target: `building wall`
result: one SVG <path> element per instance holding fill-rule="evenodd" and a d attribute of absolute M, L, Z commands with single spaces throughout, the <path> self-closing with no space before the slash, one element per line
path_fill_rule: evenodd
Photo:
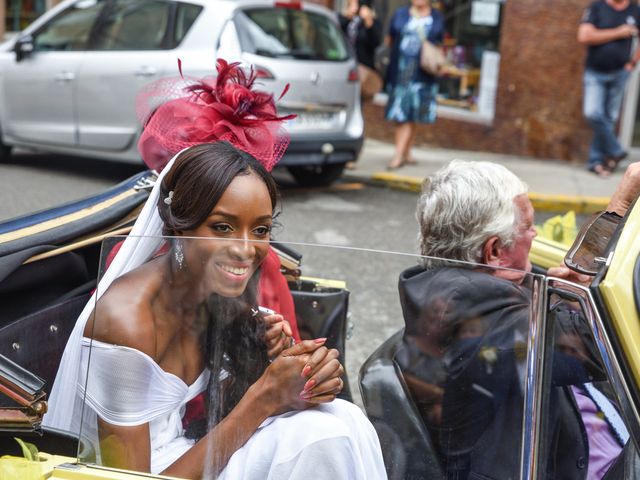
<path fill-rule="evenodd" d="M 484 151 L 580 161 L 585 161 L 591 133 L 581 115 L 583 62 L 586 50 L 576 42 L 577 27 L 583 11 L 592 0 L 506 0 L 500 42 L 501 61 L 494 122 L 489 126 L 441 118 L 433 125 L 420 125 L 415 142 L 420 144 L 462 149 Z M 383 120 L 383 108 L 368 103 L 364 108 L 366 123 L 366 134 L 371 137 L 391 141 L 394 132 Z"/>
<path fill-rule="evenodd" d="M 0 19 L 4 19 L 0 22 L 0 42 L 3 38 L 4 40 L 5 30 L 5 21 L 4 21 L 6 14 L 7 1 L 0 1 Z"/>

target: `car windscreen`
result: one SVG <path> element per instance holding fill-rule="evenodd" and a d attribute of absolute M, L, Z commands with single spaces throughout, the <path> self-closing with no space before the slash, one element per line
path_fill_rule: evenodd
<path fill-rule="evenodd" d="M 280 58 L 291 58 L 307 60 L 338 61 L 343 61 L 349 58 L 349 52 L 342 34 L 337 24 L 328 17 L 324 15 L 310 11 L 286 8 L 269 8 L 250 8 L 239 11 L 234 18 L 241 46 L 243 51 L 269 57 Z"/>
<path fill-rule="evenodd" d="M 378 440 L 394 471 L 390 478 L 422 478 L 426 472 L 440 470 L 442 478 L 461 478 L 476 458 L 507 458 L 500 478 L 517 478 L 521 448 L 519 440 L 525 413 L 524 401 L 530 333 L 535 325 L 532 299 L 540 297 L 538 278 L 530 274 L 416 255 L 346 247 L 231 237 L 106 237 L 102 247 L 102 262 L 95 296 L 77 322 L 85 327 L 71 341 L 74 368 L 61 370 L 81 376 L 50 402 L 50 412 L 80 431 L 79 461 L 158 474 L 174 463 L 179 469 L 193 464 L 199 477 L 214 478 L 220 469 L 224 478 L 243 478 L 238 472 L 246 466 L 262 473 L 254 476 L 267 479 L 269 468 L 287 478 L 300 459 L 324 454 L 326 442 L 339 445 L 346 454 L 344 462 L 313 462 L 314 478 L 383 478 L 378 474 L 357 474 L 350 452 L 377 451 Z M 331 403 L 332 414 L 324 414 L 302 431 L 299 422 L 319 412 L 305 398 L 334 386 L 309 381 L 288 336 L 301 340 L 320 340 L 303 344 L 314 353 L 319 344 L 335 349 L 346 372 L 339 383 L 341 399 Z M 245 443 L 236 443 L 227 459 L 217 456 L 229 442 L 255 420 Z M 498 427 L 512 433 L 509 444 L 486 441 Z M 287 411 L 281 442 L 275 441 L 276 413 Z M 370 470 L 380 466 L 380 455 L 373 452 L 360 464 Z M 340 413 L 353 411 L 358 417 L 341 427 Z M 357 449 L 344 449 L 344 436 L 357 437 Z M 281 335 L 276 327 L 286 319 L 292 332 Z M 260 426 L 262 412 L 273 419 Z M 273 381 L 280 367 L 288 374 Z M 266 389 L 269 384 L 278 390 L 274 397 Z"/>

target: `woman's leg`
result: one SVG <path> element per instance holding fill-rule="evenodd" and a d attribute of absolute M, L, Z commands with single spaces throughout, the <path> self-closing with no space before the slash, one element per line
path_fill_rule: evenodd
<path fill-rule="evenodd" d="M 406 145 L 405 151 L 403 152 L 402 161 L 403 165 L 410 164 L 414 164 L 418 162 L 411 158 L 411 154 L 410 152 L 411 148 L 415 142 L 417 131 L 417 123 L 410 123 L 411 128 L 411 132 L 409 140 Z"/>
<path fill-rule="evenodd" d="M 401 123 L 397 123 L 395 131 L 395 151 L 394 156 L 388 167 L 390 169 L 394 169 L 402 166 L 405 153 L 410 147 L 412 137 L 415 126 L 414 122 L 405 122 Z"/>

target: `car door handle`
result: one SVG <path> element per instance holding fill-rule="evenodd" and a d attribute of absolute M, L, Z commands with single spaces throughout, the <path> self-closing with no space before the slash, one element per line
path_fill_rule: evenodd
<path fill-rule="evenodd" d="M 75 78 L 75 74 L 72 72 L 66 71 L 62 71 L 55 75 L 55 81 L 58 82 L 63 83 L 67 83 L 73 81 Z"/>
<path fill-rule="evenodd" d="M 157 69 L 153 67 L 147 66 L 143 66 L 136 70 L 135 69 L 134 75 L 137 77 L 148 77 L 153 76 L 157 74 Z"/>

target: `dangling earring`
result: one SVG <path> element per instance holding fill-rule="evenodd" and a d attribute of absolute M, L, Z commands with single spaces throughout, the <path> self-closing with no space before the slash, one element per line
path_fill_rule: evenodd
<path fill-rule="evenodd" d="M 184 267 L 184 255 L 182 243 L 180 240 L 176 240 L 174 247 L 174 257 L 179 269 L 182 270 Z"/>

